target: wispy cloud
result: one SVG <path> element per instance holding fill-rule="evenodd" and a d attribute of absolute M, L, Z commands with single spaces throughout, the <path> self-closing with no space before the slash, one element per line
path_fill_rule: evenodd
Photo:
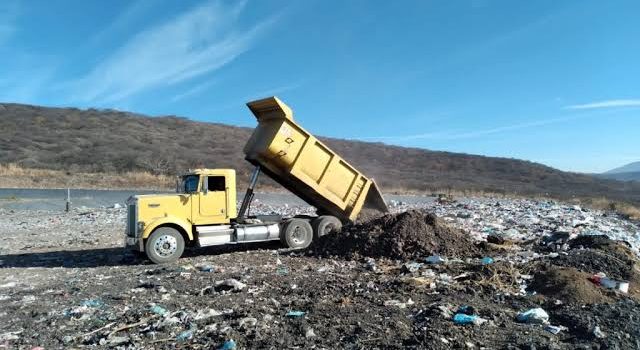
<path fill-rule="evenodd" d="M 303 82 L 296 82 L 284 85 L 271 88 L 247 95 L 243 99 L 244 101 L 248 101 L 260 98 L 264 98 L 277 95 L 285 92 L 297 89 L 302 86 Z"/>
<path fill-rule="evenodd" d="M 111 36 L 120 33 L 128 28 L 137 21 L 140 17 L 145 15 L 148 10 L 155 4 L 150 0 L 138 0 L 130 3 L 116 18 L 109 22 L 109 25 L 103 28 L 99 32 L 89 39 L 88 44 L 91 46 L 99 44 Z"/>
<path fill-rule="evenodd" d="M 594 102 L 583 104 L 565 106 L 564 109 L 576 110 L 597 109 L 611 108 L 620 107 L 640 107 L 640 99 L 617 99 L 613 100 L 607 100 Z"/>
<path fill-rule="evenodd" d="M 465 131 L 456 130 L 452 131 L 433 132 L 404 135 L 391 135 L 364 137 L 357 138 L 360 140 L 369 141 L 379 140 L 382 141 L 395 141 L 397 142 L 415 140 L 451 140 L 475 138 L 485 136 L 507 132 L 521 130 L 577 120 L 595 116 L 596 115 L 603 115 L 602 111 L 592 111 L 574 115 L 557 117 L 507 125 L 484 129 Z"/>
<path fill-rule="evenodd" d="M 19 2 L 8 1 L 0 3 L 0 45 L 5 44 L 16 32 L 18 28 L 15 23 L 20 11 Z"/>
<path fill-rule="evenodd" d="M 228 64 L 251 47 L 258 35 L 264 32 L 274 21 L 277 15 L 246 29 L 239 28 L 238 21 L 240 15 L 245 7 L 245 2 L 235 3 L 231 8 L 219 1 L 209 1 L 182 14 L 170 21 L 146 30 L 134 36 L 111 56 L 95 67 L 92 71 L 75 83 L 76 99 L 86 103 L 111 103 L 145 91 L 178 83 L 216 70 Z"/>
<path fill-rule="evenodd" d="M 179 94 L 175 95 L 171 98 L 171 102 L 176 102 L 184 99 L 190 97 L 197 95 L 201 93 L 213 85 L 217 83 L 217 81 L 213 80 L 209 81 L 207 81 L 200 84 L 198 84 L 191 88 Z"/>

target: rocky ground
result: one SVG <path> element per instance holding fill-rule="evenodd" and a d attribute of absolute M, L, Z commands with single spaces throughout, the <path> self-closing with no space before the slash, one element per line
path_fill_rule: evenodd
<path fill-rule="evenodd" d="M 319 241 L 307 251 L 288 251 L 272 243 L 191 250 L 176 264 L 157 266 L 122 248 L 125 209 L 75 209 L 69 213 L 46 211 L 0 209 L 0 348 L 110 348 L 131 349 L 179 348 L 212 349 L 252 348 L 381 349 L 395 348 L 614 349 L 640 349 L 640 270 L 638 260 L 640 227 L 616 215 L 548 201 L 468 198 L 459 200 L 391 202 L 393 214 L 365 219 Z M 257 202 L 253 212 L 295 214 L 313 212 L 308 206 L 272 206 Z M 606 279 L 600 273 L 611 279 L 630 283 L 628 292 L 606 288 Z M 519 313 L 538 308 L 537 317 L 517 319 Z"/>

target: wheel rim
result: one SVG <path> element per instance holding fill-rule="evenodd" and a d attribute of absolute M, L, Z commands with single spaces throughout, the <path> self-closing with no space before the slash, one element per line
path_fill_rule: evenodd
<path fill-rule="evenodd" d="M 159 256 L 166 257 L 173 255 L 177 250 L 177 242 L 176 238 L 170 235 L 162 235 L 155 241 L 154 246 L 155 251 Z"/>
<path fill-rule="evenodd" d="M 331 233 L 334 229 L 335 231 L 335 225 L 331 224 L 326 224 L 322 233 L 324 235 Z"/>
<path fill-rule="evenodd" d="M 303 228 L 299 226 L 295 226 L 293 230 L 291 237 L 292 240 L 294 244 L 298 245 L 304 243 L 305 239 L 306 239 L 306 235 Z"/>

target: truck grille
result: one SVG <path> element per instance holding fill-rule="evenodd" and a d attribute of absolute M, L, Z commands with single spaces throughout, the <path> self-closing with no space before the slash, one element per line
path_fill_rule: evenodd
<path fill-rule="evenodd" d="M 127 219 L 127 228 L 126 232 L 128 236 L 132 237 L 136 237 L 137 224 L 136 205 L 134 204 L 129 204 L 128 206 Z"/>

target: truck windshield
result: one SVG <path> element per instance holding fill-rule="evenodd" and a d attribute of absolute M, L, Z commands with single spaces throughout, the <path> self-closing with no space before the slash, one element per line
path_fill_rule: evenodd
<path fill-rule="evenodd" d="M 197 191 L 198 187 L 199 179 L 199 175 L 186 175 L 182 177 L 180 185 L 178 189 L 179 193 L 193 193 Z"/>

